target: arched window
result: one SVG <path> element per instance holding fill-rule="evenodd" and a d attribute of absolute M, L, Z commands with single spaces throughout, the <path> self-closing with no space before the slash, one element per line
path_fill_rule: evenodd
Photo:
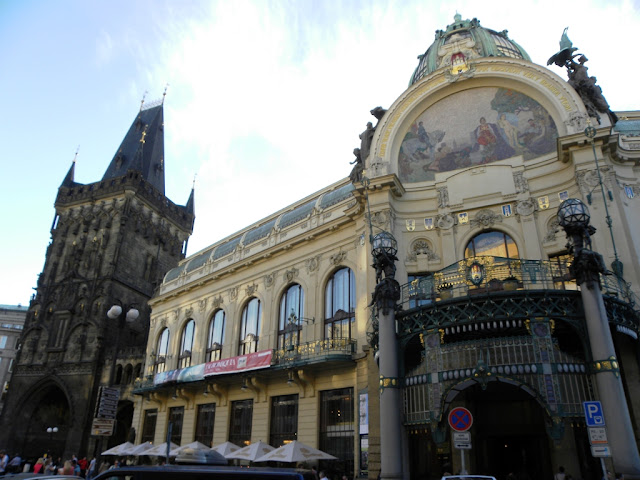
<path fill-rule="evenodd" d="M 158 373 L 166 371 L 166 361 L 168 352 L 169 342 L 169 328 L 164 328 L 158 338 L 156 346 L 156 355 L 154 365 L 154 373 Z"/>
<path fill-rule="evenodd" d="M 225 313 L 223 309 L 216 311 L 211 320 L 209 326 L 206 359 L 207 362 L 220 360 L 224 336 L 225 322 Z"/>
<path fill-rule="evenodd" d="M 510 236 L 503 232 L 497 231 L 488 231 L 479 234 L 473 238 L 467 245 L 465 251 L 465 258 L 470 258 L 478 256 L 491 256 L 509 258 L 519 258 L 518 250 L 514 241 Z"/>
<path fill-rule="evenodd" d="M 180 352 L 178 368 L 185 368 L 191 366 L 194 333 L 195 325 L 195 321 L 191 318 L 184 327 L 182 332 Z"/>
<path fill-rule="evenodd" d="M 300 342 L 300 336 L 302 328 L 302 318 L 304 315 L 304 292 L 302 288 L 299 284 L 290 285 L 280 299 L 280 305 L 279 318 L 278 341 L 278 348 L 283 349 L 288 348 L 293 350 Z"/>
<path fill-rule="evenodd" d="M 325 339 L 332 339 L 342 338 L 351 339 L 351 327 L 355 320 L 355 280 L 354 275 L 351 269 L 345 267 L 335 272 L 326 285 L 325 294 Z"/>
<path fill-rule="evenodd" d="M 260 300 L 254 297 L 245 306 L 242 313 L 240 333 L 240 338 L 239 355 L 242 355 L 255 352 L 257 351 L 261 319 L 261 304 Z"/>

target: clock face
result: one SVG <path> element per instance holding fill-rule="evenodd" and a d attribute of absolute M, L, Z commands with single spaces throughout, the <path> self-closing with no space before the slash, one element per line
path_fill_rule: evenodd
<path fill-rule="evenodd" d="M 548 330 L 546 325 L 541 323 L 537 323 L 533 328 L 534 333 L 539 337 L 543 337 L 547 335 Z"/>

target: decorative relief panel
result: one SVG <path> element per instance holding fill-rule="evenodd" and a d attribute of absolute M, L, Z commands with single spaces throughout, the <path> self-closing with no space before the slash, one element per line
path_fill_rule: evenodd
<path fill-rule="evenodd" d="M 470 222 L 471 226 L 477 227 L 478 226 L 487 228 L 492 226 L 496 223 L 502 222 L 502 217 L 495 213 L 490 210 L 480 210 Z"/>

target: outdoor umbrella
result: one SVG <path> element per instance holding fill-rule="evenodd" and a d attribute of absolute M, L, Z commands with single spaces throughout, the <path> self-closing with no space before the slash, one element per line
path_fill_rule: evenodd
<path fill-rule="evenodd" d="M 227 441 L 223 443 L 213 447 L 211 449 L 221 454 L 227 458 L 227 455 L 237 451 L 242 448 L 231 442 Z"/>
<path fill-rule="evenodd" d="M 127 455 L 127 453 L 123 453 L 123 451 L 125 451 L 135 446 L 130 442 L 125 442 L 125 443 L 115 446 L 101 453 L 103 454 L 100 455 L 109 455 L 118 456 Z"/>
<path fill-rule="evenodd" d="M 183 452 L 183 451 L 187 449 L 198 450 L 210 450 L 210 447 L 198 441 L 195 441 L 188 444 L 186 444 L 171 450 L 170 452 L 170 456 L 176 456 Z"/>
<path fill-rule="evenodd" d="M 144 451 L 141 455 L 154 456 L 158 456 L 162 457 L 167 455 L 167 444 L 166 442 L 156 445 L 149 449 Z M 178 448 L 180 446 L 170 441 L 169 448 L 170 451 Z"/>
<path fill-rule="evenodd" d="M 333 460 L 337 458 L 329 454 L 304 444 L 298 441 L 293 441 L 280 447 L 255 460 L 255 462 L 275 461 L 286 462 L 301 462 L 317 460 Z"/>
<path fill-rule="evenodd" d="M 145 442 L 138 445 L 135 445 L 127 449 L 122 449 L 120 455 L 128 455 L 135 456 L 144 455 L 145 451 L 153 447 L 153 444 L 150 442 Z"/>
<path fill-rule="evenodd" d="M 268 444 L 261 441 L 258 441 L 229 454 L 224 456 L 228 459 L 239 459 L 243 460 L 254 461 L 255 459 L 263 456 L 275 449 Z"/>

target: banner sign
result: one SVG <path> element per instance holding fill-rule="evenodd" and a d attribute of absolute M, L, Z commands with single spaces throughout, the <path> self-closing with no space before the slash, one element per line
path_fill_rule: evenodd
<path fill-rule="evenodd" d="M 272 358 L 272 350 L 266 350 L 245 355 L 233 357 L 221 360 L 170 371 L 157 373 L 154 377 L 154 385 L 156 386 L 168 383 L 185 383 L 203 380 L 205 376 L 235 373 L 270 367 Z"/>
<path fill-rule="evenodd" d="M 243 372 L 258 369 L 266 368 L 271 365 L 272 355 L 272 349 L 225 359 L 213 362 L 206 363 L 204 366 L 204 376 Z"/>

